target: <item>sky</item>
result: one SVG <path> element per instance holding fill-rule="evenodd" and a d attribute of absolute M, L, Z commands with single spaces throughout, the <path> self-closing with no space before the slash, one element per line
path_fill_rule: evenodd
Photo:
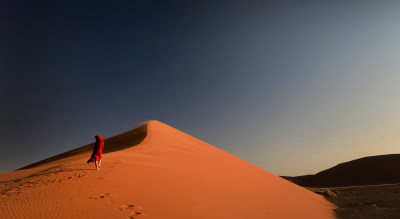
<path fill-rule="evenodd" d="M 291 176 L 316 173 L 342 162 L 366 156 L 400 152 L 400 3 L 395 1 L 189 1 L 135 1 L 1 1 L 0 9 L 0 172 L 10 171 L 57 154 L 93 142 L 93 135 L 100 134 L 106 138 L 136 128 L 145 120 L 159 120 L 275 174 Z"/>

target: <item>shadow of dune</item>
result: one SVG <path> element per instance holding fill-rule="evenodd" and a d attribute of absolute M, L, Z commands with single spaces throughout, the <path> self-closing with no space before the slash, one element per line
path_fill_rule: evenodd
<path fill-rule="evenodd" d="M 147 134 L 147 124 L 139 127 L 133 130 L 111 137 L 104 140 L 105 146 L 102 153 L 110 153 L 116 151 L 122 150 L 139 144 L 146 138 Z M 94 146 L 94 142 L 84 146 L 62 153 L 43 160 L 37 162 L 23 167 L 16 170 L 20 170 L 27 169 L 37 167 L 48 163 L 67 158 L 79 155 L 87 154 L 91 154 Z"/>

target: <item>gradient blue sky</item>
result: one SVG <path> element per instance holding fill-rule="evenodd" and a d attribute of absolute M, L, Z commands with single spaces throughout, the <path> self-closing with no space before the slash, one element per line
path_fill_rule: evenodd
<path fill-rule="evenodd" d="M 62 3 L 55 1 L 1 1 L 0 9 L 0 172 L 9 171 L 48 157 L 89 143 L 97 133 L 109 137 L 137 127 L 141 121 L 155 119 L 175 127 L 278 175 L 297 175 L 315 173 L 342 162 L 365 156 L 400 152 L 400 4 L 395 1 L 256 1 L 144 1 L 96 2 L 86 3 L 70 1 Z"/>

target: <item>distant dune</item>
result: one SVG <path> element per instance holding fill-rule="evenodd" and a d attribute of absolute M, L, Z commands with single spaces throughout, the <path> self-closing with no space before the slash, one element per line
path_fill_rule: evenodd
<path fill-rule="evenodd" d="M 400 183 L 400 154 L 389 154 L 387 155 L 371 156 L 362 158 L 339 164 L 329 169 L 320 172 L 314 175 L 308 175 L 293 177 L 283 177 L 299 185 L 309 187 L 332 187 L 347 186 L 370 185 Z"/>
<path fill-rule="evenodd" d="M 30 165 L 19 170 L 0 174 L 0 218 L 130 218 L 191 219 L 202 218 L 206 219 L 241 218 L 334 218 L 332 210 L 335 206 L 328 202 L 323 197 L 279 177 L 217 148 L 158 121 L 150 121 L 145 125 L 134 130 L 105 140 L 102 168 L 96 172 L 93 164 L 85 164 L 91 153 L 92 145 L 87 145 Z"/>

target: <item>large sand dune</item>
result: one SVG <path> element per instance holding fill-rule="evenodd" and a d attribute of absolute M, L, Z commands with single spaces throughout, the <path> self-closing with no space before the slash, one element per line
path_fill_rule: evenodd
<path fill-rule="evenodd" d="M 331 210 L 335 207 L 322 197 L 232 155 L 169 126 L 156 121 L 151 121 L 138 129 L 105 140 L 105 152 L 111 152 L 103 154 L 102 169 L 96 171 L 93 164 L 85 164 L 91 153 L 91 146 L 88 145 L 33 164 L 19 170 L 0 174 L 0 218 L 163 218 L 185 219 L 204 218 L 250 218 L 334 218 Z"/>
<path fill-rule="evenodd" d="M 285 177 L 289 180 L 301 186 L 316 187 L 327 187 L 352 186 L 386 184 L 400 183 L 400 154 L 390 154 L 386 155 L 381 155 L 366 157 L 362 158 L 339 164 L 333 167 L 313 175 L 308 175 L 293 177 Z"/>

